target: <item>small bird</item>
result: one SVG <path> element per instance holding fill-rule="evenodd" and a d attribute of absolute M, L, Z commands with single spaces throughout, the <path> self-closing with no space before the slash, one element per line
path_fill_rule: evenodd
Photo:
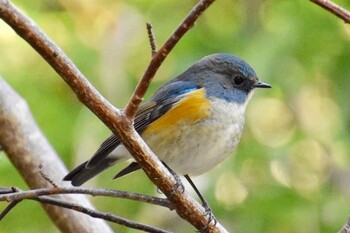
<path fill-rule="evenodd" d="M 232 149 L 239 143 L 243 131 L 245 110 L 255 88 L 270 88 L 270 85 L 259 81 L 253 69 L 243 60 L 235 56 L 228 54 L 219 53 L 206 56 L 193 65 L 180 75 L 170 80 L 158 89 L 150 100 L 141 105 L 135 117 L 134 127 L 151 149 L 172 173 L 185 176 L 197 193 L 204 204 L 208 204 L 191 181 L 190 176 L 196 176 L 208 171 L 224 160 Z M 64 177 L 64 180 L 69 181 L 75 186 L 81 185 L 101 172 L 119 162 L 127 160 L 132 158 L 117 136 L 111 135 L 100 146 L 91 159 L 81 164 Z M 136 162 L 132 162 L 128 166 L 117 174 L 115 179 L 141 168 Z"/>

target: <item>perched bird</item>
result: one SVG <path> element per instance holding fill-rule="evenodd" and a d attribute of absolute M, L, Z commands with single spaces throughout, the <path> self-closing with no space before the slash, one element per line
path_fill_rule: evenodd
<path fill-rule="evenodd" d="M 205 205 L 205 201 L 189 177 L 199 175 L 211 169 L 224 160 L 228 154 L 238 143 L 243 132 L 245 110 L 248 102 L 255 88 L 268 88 L 272 86 L 259 81 L 253 69 L 243 60 L 235 56 L 227 54 L 214 54 L 205 57 L 190 67 L 182 74 L 172 79 L 159 88 L 150 100 L 144 103 L 137 112 L 134 123 L 135 128 L 152 150 L 167 167 L 174 173 L 185 176 L 193 187 Z M 79 186 L 85 182 L 116 163 L 132 158 L 117 136 L 112 135 L 103 142 L 91 159 L 78 166 L 63 179 L 71 182 L 73 186 Z M 141 168 L 136 162 L 132 163 L 114 177 L 117 178 Z"/>

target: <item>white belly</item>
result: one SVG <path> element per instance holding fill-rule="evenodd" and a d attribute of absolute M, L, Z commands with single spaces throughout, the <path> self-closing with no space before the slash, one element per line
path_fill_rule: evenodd
<path fill-rule="evenodd" d="M 183 124 L 177 126 L 176 130 L 172 129 L 160 133 L 149 135 L 144 139 L 154 153 L 174 171 L 180 175 L 199 175 L 211 169 L 221 162 L 227 157 L 229 152 L 238 144 L 242 133 L 244 122 L 244 115 L 245 105 L 238 106 L 233 103 L 229 103 L 224 107 L 225 102 L 221 100 L 217 100 L 212 104 L 213 110 L 208 119 L 203 120 L 193 125 Z M 123 146 L 119 146 L 114 152 L 114 156 L 123 157 L 128 154 Z"/>

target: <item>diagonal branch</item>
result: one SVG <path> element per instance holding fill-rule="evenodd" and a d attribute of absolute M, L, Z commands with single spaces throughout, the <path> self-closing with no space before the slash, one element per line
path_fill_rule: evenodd
<path fill-rule="evenodd" d="M 14 201 L 10 203 L 0 214 L 0 222 L 18 203 L 22 201 Z"/>
<path fill-rule="evenodd" d="M 141 103 L 150 83 L 155 75 L 155 74 L 167 56 L 175 46 L 179 40 L 183 37 L 188 30 L 194 26 L 194 24 L 198 18 L 215 0 L 203 0 L 198 3 L 191 11 L 159 50 L 156 54 L 153 54 L 152 59 L 133 93 L 132 97 L 125 109 L 125 114 L 129 119 L 133 119 L 140 104 Z"/>
<path fill-rule="evenodd" d="M 333 1 L 325 0 L 311 0 L 311 1 L 325 9 L 338 17 L 344 20 L 344 22 L 349 24 L 350 22 L 350 12 L 347 10 L 332 2 Z"/>

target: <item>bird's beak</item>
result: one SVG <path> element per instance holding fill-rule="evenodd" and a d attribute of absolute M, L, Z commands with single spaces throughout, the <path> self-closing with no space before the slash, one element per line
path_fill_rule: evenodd
<path fill-rule="evenodd" d="M 254 88 L 271 88 L 271 85 L 268 84 L 263 82 L 258 82 L 254 84 Z"/>

